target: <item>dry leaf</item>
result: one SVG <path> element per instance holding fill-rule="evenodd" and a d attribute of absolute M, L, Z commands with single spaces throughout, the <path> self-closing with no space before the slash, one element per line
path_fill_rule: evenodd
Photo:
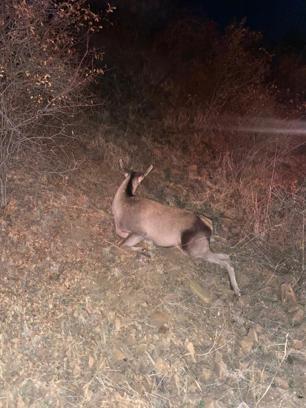
<path fill-rule="evenodd" d="M 191 342 L 187 339 L 185 343 L 185 346 L 188 352 L 191 357 L 193 362 L 196 362 L 195 355 L 195 351 L 193 343 Z"/>
<path fill-rule="evenodd" d="M 88 362 L 89 369 L 90 368 L 92 368 L 94 364 L 95 361 L 92 355 L 89 355 Z"/>
<path fill-rule="evenodd" d="M 189 282 L 190 288 L 194 294 L 200 298 L 205 304 L 211 303 L 211 297 L 208 291 L 206 290 L 202 287 L 195 281 L 192 280 Z"/>

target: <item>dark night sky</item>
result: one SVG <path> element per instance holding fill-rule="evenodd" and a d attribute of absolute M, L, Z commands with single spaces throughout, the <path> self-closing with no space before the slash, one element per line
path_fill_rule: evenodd
<path fill-rule="evenodd" d="M 256 30 L 261 31 L 271 40 L 279 40 L 289 33 L 294 31 L 303 33 L 306 38 L 306 0 L 226 0 L 215 0 L 211 1 L 205 0 L 181 0 L 181 4 L 194 13 L 201 15 L 205 15 L 221 24 L 223 26 L 235 20 L 240 22 L 243 17 L 247 17 L 247 25 Z"/>

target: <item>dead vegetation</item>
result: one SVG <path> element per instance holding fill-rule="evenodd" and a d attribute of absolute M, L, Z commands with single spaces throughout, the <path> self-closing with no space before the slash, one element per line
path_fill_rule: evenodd
<path fill-rule="evenodd" d="M 93 104 L 88 87 L 95 79 L 103 74 L 102 61 L 103 53 L 90 45 L 90 37 L 102 29 L 102 23 L 106 13 L 92 13 L 84 0 L 76 2 L 72 0 L 61 3 L 52 0 L 14 1 L 2 3 L 0 10 L 0 174 L 0 207 L 7 205 L 7 172 L 20 152 L 31 151 L 32 156 L 39 145 L 48 142 L 54 146 L 60 143 L 60 137 L 72 137 L 70 124 L 72 118 L 80 109 Z"/>
<path fill-rule="evenodd" d="M 147 247 L 147 253 L 140 255 L 118 247 L 110 210 L 114 189 L 122 178 L 118 167 L 109 168 L 108 161 L 90 159 L 90 154 L 79 151 L 75 156 L 80 165 L 78 170 L 65 176 L 47 174 L 38 176 L 23 165 L 10 173 L 10 185 L 14 187 L 14 197 L 1 215 L 1 371 L 1 406 L 160 407 L 265 407 L 303 407 L 305 395 L 305 337 L 304 302 L 306 288 L 302 276 L 302 224 L 297 210 L 296 229 L 300 247 L 296 249 L 297 261 L 292 254 L 292 239 L 286 247 L 292 258 L 291 269 L 286 269 L 278 252 L 274 255 L 265 236 L 246 231 L 238 222 L 241 206 L 230 206 L 231 198 L 226 196 L 234 184 L 220 185 L 221 174 L 212 171 L 208 177 L 187 173 L 188 166 L 173 150 L 170 164 L 164 161 L 164 152 L 158 155 L 159 146 L 151 144 L 156 160 L 156 168 L 147 179 L 144 194 L 174 203 L 185 202 L 202 212 L 203 204 L 216 221 L 217 231 L 214 247 L 232 249 L 239 281 L 245 295 L 238 301 L 233 297 L 226 276 L 218 267 L 194 262 L 175 250 Z M 118 148 L 114 144 L 109 154 Z"/>

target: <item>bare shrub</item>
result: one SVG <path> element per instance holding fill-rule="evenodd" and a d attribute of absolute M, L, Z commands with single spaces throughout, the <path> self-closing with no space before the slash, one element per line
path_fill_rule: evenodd
<path fill-rule="evenodd" d="M 86 0 L 60 2 L 49 0 L 15 1 L 3 3 L 0 10 L 0 117 L 1 121 L 0 140 L 1 206 L 5 205 L 7 200 L 5 188 L 7 168 L 16 153 L 40 142 L 46 138 L 51 139 L 56 135 L 63 134 L 64 121 L 78 109 L 91 103 L 88 86 L 95 78 L 104 73 L 100 61 L 100 67 L 95 63 L 102 60 L 102 53 L 90 46 L 90 35 L 102 29 L 103 16 L 92 12 L 88 7 Z"/>
<path fill-rule="evenodd" d="M 215 23 L 184 16 L 176 19 L 163 28 L 157 29 L 150 34 L 145 31 L 139 36 L 143 29 L 138 18 L 134 26 L 128 24 L 124 18 L 108 32 L 107 47 L 107 57 L 111 65 L 115 65 L 116 69 L 109 75 L 104 84 L 109 90 L 111 110 L 116 113 L 120 123 L 125 122 L 125 127 L 132 128 L 154 125 L 156 138 L 164 143 L 168 142 L 186 151 L 186 139 L 188 152 L 196 156 L 207 147 L 207 132 L 218 130 L 224 125 L 219 119 L 225 115 L 239 116 L 250 115 L 267 116 L 275 111 L 274 87 L 268 85 L 267 78 L 269 74 L 271 57 L 261 46 L 261 35 L 250 30 L 242 24 L 232 25 L 222 33 Z M 194 154 L 188 150 L 194 148 Z"/>
<path fill-rule="evenodd" d="M 285 272 L 289 270 L 295 271 L 296 278 L 304 264 L 304 247 L 305 235 L 304 231 L 305 193 L 304 176 L 306 167 L 303 156 L 296 151 L 294 146 L 299 145 L 301 141 L 301 136 L 288 138 L 266 135 L 260 140 L 256 140 L 253 136 L 253 144 L 250 136 L 244 138 L 240 143 L 239 136 L 236 136 L 236 143 L 228 144 L 225 151 L 220 155 L 220 159 L 210 163 L 211 185 L 207 199 L 214 204 L 214 208 L 230 217 L 234 236 L 236 253 L 243 252 L 247 248 L 252 248 L 258 255 L 262 255 L 262 262 L 266 262 L 270 266 L 276 263 L 277 270 Z"/>
<path fill-rule="evenodd" d="M 187 19 L 176 23 L 168 28 L 166 32 L 162 33 L 161 45 L 169 50 L 171 60 L 175 69 L 173 80 L 180 86 L 181 98 L 186 97 L 188 93 L 202 106 L 210 104 L 211 98 L 219 95 L 215 95 L 222 90 L 225 94 L 221 93 L 223 99 L 231 90 L 237 100 L 246 91 L 246 87 L 255 87 L 255 85 L 262 84 L 269 69 L 270 56 L 261 46 L 261 35 L 250 30 L 242 24 L 228 26 L 223 33 L 218 30 L 214 22 L 198 23 L 193 19 Z"/>

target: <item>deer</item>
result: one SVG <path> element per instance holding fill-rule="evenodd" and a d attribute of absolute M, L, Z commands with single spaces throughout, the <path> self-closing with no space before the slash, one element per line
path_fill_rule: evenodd
<path fill-rule="evenodd" d="M 229 255 L 222 253 L 215 253 L 210 248 L 210 241 L 213 231 L 213 227 L 211 219 L 205 216 L 201 216 L 187 210 L 164 204 L 154 200 L 136 195 L 136 191 L 145 178 L 154 169 L 151 164 L 145 172 L 134 171 L 132 170 L 128 171 L 124 168 L 122 160 L 118 161 L 121 169 L 124 173 L 124 179 L 117 190 L 112 203 L 112 212 L 114 219 L 116 234 L 122 239 L 120 245 L 133 249 L 137 249 L 137 244 L 144 240 L 152 241 L 156 246 L 163 247 L 178 247 L 186 254 L 193 258 L 199 258 L 210 263 L 217 264 L 227 270 L 231 287 L 237 297 L 242 296 L 237 283 L 234 268 L 232 267 Z"/>

